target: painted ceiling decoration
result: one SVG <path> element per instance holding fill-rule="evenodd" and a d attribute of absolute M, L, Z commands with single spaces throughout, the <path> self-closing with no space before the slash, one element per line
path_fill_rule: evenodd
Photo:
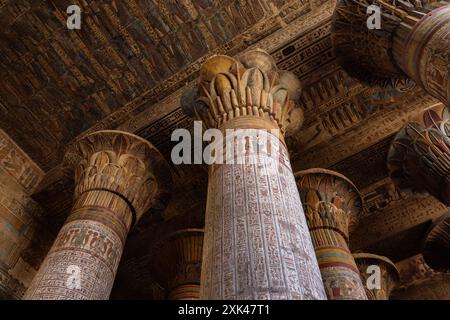
<path fill-rule="evenodd" d="M 72 206 L 74 179 L 62 164 L 64 153 L 80 136 L 102 130 L 121 130 L 136 134 L 152 143 L 168 161 L 173 180 L 171 198 L 167 208 L 151 208 L 129 233 L 114 285 L 112 298 L 165 298 L 164 287 L 172 284 L 157 282 L 148 267 L 160 253 L 161 241 L 178 229 L 197 236 L 197 229 L 203 229 L 208 177 L 206 166 L 185 165 L 175 166 L 169 161 L 173 143 L 170 138 L 174 128 L 192 129 L 194 123 L 181 111 L 180 100 L 184 91 L 197 85 L 200 67 L 211 55 L 224 54 L 237 59 L 250 49 L 262 49 L 271 54 L 279 69 L 294 72 L 303 87 L 298 103 L 305 113 L 303 127 L 286 140 L 294 172 L 319 167 L 335 171 L 349 178 L 361 192 L 365 205 L 359 214 L 365 223 L 351 236 L 349 249 L 388 256 L 395 262 L 417 255 L 424 234 L 431 225 L 431 221 L 447 211 L 447 207 L 429 195 L 416 196 L 396 189 L 390 178 L 386 162 L 391 144 L 404 124 L 417 116 L 426 108 L 441 104 L 412 81 L 397 81 L 383 86 L 369 86 L 351 77 L 341 66 L 332 45 L 332 29 L 336 0 L 41 0 L 0 0 L 0 123 L 0 161 L 14 180 L 14 188 L 23 188 L 25 196 L 20 201 L 3 203 L 6 196 L 0 192 L 0 206 L 30 208 L 35 219 L 47 222 L 53 233 L 59 230 Z M 81 7 L 81 30 L 68 30 L 66 24 L 68 5 Z M 35 267 L 41 263 L 36 253 L 30 251 L 24 255 L 26 262 Z M 44 251 L 43 246 L 32 241 L 32 247 Z M 22 285 L 14 283 L 18 296 Z M 32 228 L 28 233 L 39 233 L 40 229 Z M 400 1 L 404 7 L 413 1 Z M 174 236 L 171 247 L 180 240 Z M 344 37 L 345 45 L 352 42 Z M 160 273 L 161 266 L 153 267 Z M 401 252 L 393 247 L 403 247 Z"/>

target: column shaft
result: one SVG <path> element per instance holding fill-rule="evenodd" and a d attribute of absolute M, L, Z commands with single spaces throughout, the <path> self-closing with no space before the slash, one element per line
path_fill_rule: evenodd
<path fill-rule="evenodd" d="M 290 164 L 286 148 L 280 142 L 280 156 L 263 155 L 253 156 L 253 162 L 248 158 L 245 164 L 232 164 L 214 165 L 210 168 L 206 217 L 204 253 L 202 270 L 201 297 L 205 299 L 324 299 L 323 289 L 311 241 L 295 181 Z M 279 139 L 273 135 L 271 139 Z"/>
<path fill-rule="evenodd" d="M 359 270 L 343 236 L 337 231 L 330 229 L 318 229 L 311 230 L 311 234 L 322 278 L 328 299 L 333 300 L 365 300 L 366 296 L 364 292 L 364 286 L 361 281 Z"/>
<path fill-rule="evenodd" d="M 69 217 L 60 231 L 52 247 L 23 299 L 41 299 L 45 300 L 64 299 L 72 299 L 79 300 L 84 299 L 97 300 L 108 299 L 113 283 L 131 221 L 132 214 L 127 203 L 117 195 L 107 191 L 94 190 L 83 194 L 76 202 Z"/>
<path fill-rule="evenodd" d="M 241 150 L 240 145 L 246 141 L 243 151 L 232 152 L 230 158 L 224 157 L 226 163 L 210 162 L 201 285 L 201 299 L 326 299 L 318 266 L 299 197 L 283 136 L 291 134 L 300 128 L 303 114 L 293 101 L 298 98 L 301 86 L 297 78 L 291 73 L 278 70 L 272 57 L 261 49 L 244 53 L 239 60 L 225 56 L 214 56 L 205 63 L 200 72 L 200 86 L 182 96 L 182 104 L 186 113 L 204 122 L 206 127 L 217 129 L 226 135 L 225 149 Z M 260 144 L 259 135 L 267 138 L 263 145 L 277 145 L 277 152 L 260 152 L 255 146 Z M 227 130 L 231 130 L 237 135 L 237 139 L 229 139 Z M 239 138 L 244 129 L 254 131 L 249 135 Z M 222 146 L 225 142 L 216 139 L 215 144 Z"/>
<path fill-rule="evenodd" d="M 297 184 L 301 197 L 319 265 L 328 299 L 337 300 L 366 300 L 367 296 L 356 264 L 348 246 L 349 233 L 356 227 L 359 215 L 362 208 L 362 198 L 353 183 L 345 177 L 333 171 L 317 168 L 296 172 Z"/>
<path fill-rule="evenodd" d="M 108 299 L 113 285 L 115 276 L 130 227 L 150 208 L 155 200 L 160 201 L 162 196 L 166 196 L 165 189 L 166 183 L 170 183 L 170 175 L 164 159 L 160 153 L 144 139 L 125 132 L 115 131 L 99 131 L 79 138 L 67 150 L 64 161 L 65 166 L 73 168 L 76 182 L 73 208 L 25 295 L 25 299 L 44 300 L 93 300 Z"/>

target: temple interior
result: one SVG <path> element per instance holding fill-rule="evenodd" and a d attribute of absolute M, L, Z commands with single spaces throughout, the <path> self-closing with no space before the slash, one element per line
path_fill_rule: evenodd
<path fill-rule="evenodd" d="M 196 300 L 200 299 L 251 300 L 450 300 L 450 2 L 429 0 L 208 0 L 2 0 L 0 8 L 0 299 L 63 300 Z M 181 140 L 173 139 L 174 131 L 196 135 L 195 122 L 204 130 L 249 129 L 278 131 L 267 139 L 280 146 L 275 153 L 253 155 L 249 147 L 242 157 L 256 159 L 255 163 L 209 164 L 204 161 L 175 164 L 174 149 Z M 248 145 L 260 138 L 251 136 Z"/>

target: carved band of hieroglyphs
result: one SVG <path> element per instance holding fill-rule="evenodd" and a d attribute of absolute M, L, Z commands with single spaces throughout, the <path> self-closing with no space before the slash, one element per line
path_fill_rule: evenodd
<path fill-rule="evenodd" d="M 255 164 L 217 165 L 210 169 L 206 215 L 206 224 L 201 285 L 201 297 L 212 299 L 325 299 L 323 288 L 317 263 L 290 165 L 285 165 L 267 156 L 260 156 Z M 287 159 L 287 152 L 282 145 L 281 151 Z"/>
<path fill-rule="evenodd" d="M 160 153 L 144 139 L 125 132 L 115 131 L 102 131 L 80 137 L 69 149 L 64 160 L 65 164 L 72 166 L 75 172 L 75 199 L 72 211 L 58 235 L 50 251 L 25 295 L 25 299 L 108 299 L 123 250 L 128 232 L 133 224 L 151 207 L 153 202 L 165 193 L 164 189 L 170 178 L 165 161 Z M 73 276 L 77 276 L 76 285 L 71 282 Z"/>

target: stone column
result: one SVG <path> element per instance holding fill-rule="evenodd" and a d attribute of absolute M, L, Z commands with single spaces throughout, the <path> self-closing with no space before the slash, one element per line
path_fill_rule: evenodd
<path fill-rule="evenodd" d="M 450 142 L 449 137 L 450 129 L 449 110 L 444 106 L 440 105 L 427 110 L 418 118 L 414 121 L 407 124 L 396 136 L 390 148 L 387 161 L 388 168 L 390 176 L 400 189 L 409 189 L 415 191 L 422 192 L 426 191 L 448 206 L 450 206 Z"/>
<path fill-rule="evenodd" d="M 399 272 L 393 262 L 386 257 L 368 253 L 355 253 L 353 256 L 360 273 L 363 284 L 365 287 L 366 293 L 369 300 L 389 300 L 391 291 L 399 284 L 400 278 Z M 380 283 L 372 282 L 371 276 L 379 276 Z"/>
<path fill-rule="evenodd" d="M 326 299 L 323 285 L 301 204 L 283 135 L 295 131 L 300 126 L 301 112 L 292 101 L 299 96 L 300 84 L 292 74 L 279 71 L 270 55 L 260 49 L 243 54 L 239 60 L 224 56 L 215 56 L 209 59 L 200 70 L 200 86 L 185 94 L 182 101 L 185 112 L 203 121 L 205 127 L 218 129 L 227 136 L 223 141 L 216 139 L 217 161 L 209 165 L 208 195 L 205 222 L 205 233 L 201 282 L 201 299 Z M 263 139 L 271 151 L 255 151 Z M 230 133 L 241 134 L 244 129 L 254 129 L 245 137 L 239 138 Z M 224 153 L 229 153 L 223 164 L 218 160 Z M 225 144 L 225 152 L 221 147 Z"/>
<path fill-rule="evenodd" d="M 73 208 L 25 295 L 24 299 L 93 300 L 108 299 L 129 230 L 153 204 L 161 190 L 161 179 L 169 180 L 167 165 L 158 151 L 144 139 L 128 133 L 117 131 L 99 131 L 82 137 L 69 147 L 64 160 L 66 165 L 75 169 L 75 188 Z"/>
<path fill-rule="evenodd" d="M 448 212 L 435 221 L 426 236 L 423 245 L 422 254 L 426 263 L 434 270 L 444 272 L 450 271 L 450 212 Z"/>
<path fill-rule="evenodd" d="M 334 28 L 332 35 L 333 42 L 337 56 L 345 70 L 352 76 L 370 85 L 404 87 L 406 79 L 411 79 L 423 88 L 430 94 L 450 106 L 450 5 L 448 1 L 416 1 L 408 0 L 404 1 L 386 0 L 339 0 L 336 8 Z M 367 24 L 374 25 L 373 10 L 368 15 L 367 10 L 370 5 L 377 5 L 381 10 L 380 29 L 369 29 Z"/>
<path fill-rule="evenodd" d="M 318 168 L 296 172 L 297 184 L 301 197 L 308 224 L 328 299 L 333 300 L 366 300 L 367 298 L 355 261 L 349 249 L 349 234 L 355 227 L 362 210 L 362 199 L 359 192 L 352 182 L 342 175 L 332 171 Z"/>
<path fill-rule="evenodd" d="M 158 249 L 154 256 L 151 268 L 154 278 L 166 291 L 168 300 L 200 300 L 200 283 L 202 256 L 203 246 L 204 230 L 200 229 L 184 229 L 171 234 L 158 245 Z"/>

